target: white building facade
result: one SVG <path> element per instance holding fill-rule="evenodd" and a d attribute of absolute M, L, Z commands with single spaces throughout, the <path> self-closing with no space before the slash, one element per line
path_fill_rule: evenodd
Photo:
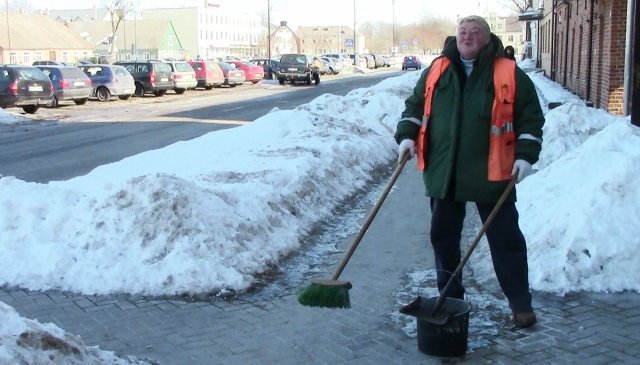
<path fill-rule="evenodd" d="M 186 58 L 194 59 L 198 56 L 204 59 L 233 55 L 239 57 L 250 58 L 260 53 L 259 38 L 261 34 L 261 20 L 258 15 L 248 13 L 240 8 L 216 4 L 205 0 L 202 7 L 147 9 L 143 10 L 143 19 L 167 19 L 171 20 L 179 38 L 185 48 L 184 53 Z"/>

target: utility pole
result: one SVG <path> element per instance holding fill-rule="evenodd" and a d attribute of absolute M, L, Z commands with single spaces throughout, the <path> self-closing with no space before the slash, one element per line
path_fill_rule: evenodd
<path fill-rule="evenodd" d="M 7 63 L 11 63 L 11 46 L 10 35 L 9 16 L 9 4 L 8 0 L 6 0 L 6 10 L 7 24 L 8 40 L 9 62 Z"/>
<path fill-rule="evenodd" d="M 270 80 L 272 79 L 271 60 L 271 41 L 270 20 L 270 0 L 267 0 L 268 4 L 268 10 L 267 8 L 268 16 L 268 47 L 267 56 L 268 60 L 267 61 L 268 69 L 267 74 L 268 72 L 268 79 Z"/>
<path fill-rule="evenodd" d="M 356 0 L 354 0 L 354 7 L 353 5 L 354 11 L 353 9 L 354 15 L 354 66 L 356 63 L 356 52 L 357 48 L 356 46 L 357 42 L 356 37 Z"/>
<path fill-rule="evenodd" d="M 392 21 L 392 25 L 393 29 L 392 34 L 393 39 L 392 40 L 392 52 L 393 54 L 393 49 L 395 49 L 395 0 L 392 0 L 392 17 L 393 17 Z"/>

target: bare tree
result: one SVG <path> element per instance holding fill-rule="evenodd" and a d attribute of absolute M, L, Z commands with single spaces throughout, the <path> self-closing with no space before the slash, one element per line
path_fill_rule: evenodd
<path fill-rule="evenodd" d="M 533 9 L 532 0 L 499 0 L 499 4 L 500 4 L 505 8 L 511 11 L 515 15 L 524 13 L 527 8 L 532 7 Z"/>
<path fill-rule="evenodd" d="M 138 5 L 138 3 L 131 0 L 101 0 L 101 4 L 106 8 L 110 15 L 111 23 L 111 37 L 109 42 L 111 51 L 111 56 L 114 61 L 116 58 L 116 49 L 115 45 L 116 33 L 121 23 L 128 15 L 133 13 Z"/>
<path fill-rule="evenodd" d="M 8 12 L 32 14 L 36 12 L 35 7 L 31 4 L 29 0 L 9 0 L 7 1 L 2 1 L 2 4 L 0 6 L 0 10 L 3 12 L 7 12 L 7 2 L 8 4 Z"/>

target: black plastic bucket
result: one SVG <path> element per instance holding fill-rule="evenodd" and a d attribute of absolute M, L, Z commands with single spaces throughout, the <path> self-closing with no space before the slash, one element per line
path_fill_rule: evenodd
<path fill-rule="evenodd" d="M 417 338 L 419 350 L 427 355 L 441 357 L 459 357 L 466 354 L 467 348 L 470 306 L 469 303 L 463 300 L 451 298 L 445 298 L 441 308 L 437 313 L 444 314 L 448 314 L 448 320 L 443 324 L 438 324 L 422 318 L 429 318 L 434 307 L 438 297 L 430 298 L 424 298 L 418 297 L 415 301 L 404 307 L 399 312 L 416 317 L 417 323 Z"/>

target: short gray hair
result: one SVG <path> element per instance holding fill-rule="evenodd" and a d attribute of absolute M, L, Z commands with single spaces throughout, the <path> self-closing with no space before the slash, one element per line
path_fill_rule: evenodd
<path fill-rule="evenodd" d="M 475 15 L 472 15 L 459 19 L 458 24 L 459 27 L 463 22 L 474 22 L 480 25 L 487 33 L 487 34 L 491 34 L 491 30 L 489 25 L 483 17 Z"/>

